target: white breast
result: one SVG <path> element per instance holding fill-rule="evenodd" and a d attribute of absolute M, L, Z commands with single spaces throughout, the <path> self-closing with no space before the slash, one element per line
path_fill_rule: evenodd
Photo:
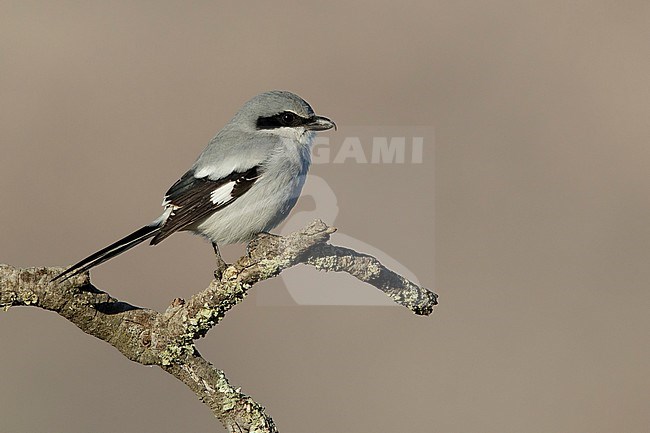
<path fill-rule="evenodd" d="M 308 133 L 301 137 L 305 143 L 298 144 L 295 140 L 284 138 L 282 146 L 278 147 L 263 164 L 260 177 L 248 191 L 229 205 L 213 214 L 201 223 L 190 229 L 218 244 L 227 244 L 245 242 L 253 238 L 257 233 L 270 231 L 278 225 L 286 218 L 298 199 L 306 178 L 310 163 L 310 145 L 314 134 Z M 226 184 L 212 193 L 211 200 L 219 202 L 229 195 L 233 188 Z"/>

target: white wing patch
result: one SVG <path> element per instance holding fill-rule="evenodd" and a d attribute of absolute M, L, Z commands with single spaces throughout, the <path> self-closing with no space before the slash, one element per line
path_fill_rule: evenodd
<path fill-rule="evenodd" d="M 231 181 L 214 190 L 210 195 L 210 200 L 211 198 L 212 203 L 218 206 L 231 200 L 232 198 L 231 194 L 235 185 L 236 181 Z"/>
<path fill-rule="evenodd" d="M 199 179 L 201 178 L 208 177 L 214 180 L 223 178 L 234 172 L 241 171 L 241 164 L 237 164 L 233 158 L 229 158 L 224 160 L 221 160 L 219 165 L 215 167 L 214 165 L 209 165 L 195 171 L 194 176 Z"/>

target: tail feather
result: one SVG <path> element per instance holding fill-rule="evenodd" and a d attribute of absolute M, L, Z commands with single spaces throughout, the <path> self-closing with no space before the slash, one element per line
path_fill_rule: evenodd
<path fill-rule="evenodd" d="M 58 280 L 63 281 L 107 261 L 116 256 L 124 252 L 157 234 L 159 230 L 159 225 L 148 225 L 141 228 L 121 239 L 91 255 L 70 267 L 52 279 L 53 282 Z"/>

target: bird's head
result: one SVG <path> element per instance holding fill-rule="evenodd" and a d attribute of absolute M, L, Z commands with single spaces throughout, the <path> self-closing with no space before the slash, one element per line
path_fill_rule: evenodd
<path fill-rule="evenodd" d="M 275 90 L 260 94 L 247 101 L 234 117 L 231 123 L 249 130 L 253 130 L 286 138 L 295 139 L 301 142 L 310 141 L 316 131 L 321 131 L 336 128 L 336 124 L 326 117 L 316 115 L 310 105 L 296 94 L 286 91 Z"/>

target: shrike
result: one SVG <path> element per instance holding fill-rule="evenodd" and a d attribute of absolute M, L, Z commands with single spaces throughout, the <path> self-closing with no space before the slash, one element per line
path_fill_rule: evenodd
<path fill-rule="evenodd" d="M 53 280 L 64 280 L 100 264 L 149 239 L 151 245 L 156 245 L 177 231 L 190 231 L 200 235 L 212 242 L 219 261 L 223 264 L 217 245 L 250 241 L 256 234 L 269 231 L 282 222 L 294 206 L 302 189 L 311 161 L 311 145 L 316 132 L 336 128 L 335 123 L 328 118 L 316 115 L 310 105 L 297 95 L 286 91 L 270 91 L 256 96 L 247 102 L 212 140 L 190 168 L 165 194 L 163 203 L 164 211 L 156 220 L 75 264 L 57 276 Z"/>

